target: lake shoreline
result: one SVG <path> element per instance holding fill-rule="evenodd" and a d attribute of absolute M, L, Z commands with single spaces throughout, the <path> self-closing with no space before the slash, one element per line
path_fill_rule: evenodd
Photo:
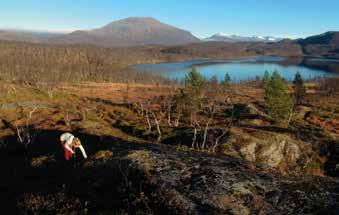
<path fill-rule="evenodd" d="M 339 62 L 334 59 L 309 57 L 305 58 L 297 57 L 292 58 L 290 57 L 270 55 L 272 56 L 239 57 L 241 58 L 208 59 L 192 60 L 152 64 L 138 64 L 133 66 L 133 69 L 137 71 L 146 72 L 158 73 L 165 78 L 177 80 L 183 80 L 184 78 L 183 74 L 186 74 L 192 67 L 196 67 L 207 79 L 214 75 L 217 76 L 218 80 L 221 80 L 220 74 L 230 73 L 234 73 L 232 78 L 238 81 L 251 80 L 257 77 L 262 77 L 266 70 L 270 72 L 277 70 L 285 75 L 287 80 L 291 80 L 292 76 L 291 74 L 300 71 L 306 80 L 324 76 L 330 76 L 339 74 Z"/>

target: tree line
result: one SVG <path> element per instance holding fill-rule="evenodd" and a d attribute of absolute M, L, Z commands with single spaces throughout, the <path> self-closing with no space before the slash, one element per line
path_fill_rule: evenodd
<path fill-rule="evenodd" d="M 103 81 L 116 82 L 143 82 L 141 83 L 160 82 L 163 80 L 160 76 L 149 73 L 137 73 L 129 66 L 140 63 L 153 63 L 172 60 L 168 54 L 164 54 L 160 52 L 159 47 L 135 47 L 113 48 L 106 48 L 87 45 L 57 45 L 35 44 L 20 42 L 16 42 L 0 41 L 0 80 L 28 84 L 40 82 L 67 82 L 90 81 L 105 82 Z"/>

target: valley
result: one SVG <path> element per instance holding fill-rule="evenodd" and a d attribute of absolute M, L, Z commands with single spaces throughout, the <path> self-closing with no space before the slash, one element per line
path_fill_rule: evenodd
<path fill-rule="evenodd" d="M 235 214 L 338 214 L 339 205 L 339 31 L 333 31 L 298 39 L 268 36 L 249 36 L 218 34 L 202 39 L 187 30 L 161 22 L 151 17 L 131 17 L 111 22 L 100 27 L 61 33 L 0 29 L 0 200 L 7 214 Z M 69 162 L 65 157 L 67 141 L 61 142 L 60 135 L 70 132 L 79 139 L 89 156 L 84 159 L 76 149 Z"/>

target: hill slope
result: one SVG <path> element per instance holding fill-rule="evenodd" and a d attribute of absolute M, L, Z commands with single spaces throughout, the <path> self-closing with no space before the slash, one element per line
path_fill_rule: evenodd
<path fill-rule="evenodd" d="M 52 42 L 63 43 L 77 43 L 92 44 L 106 46 L 130 46 L 151 44 L 172 45 L 182 44 L 195 42 L 199 42 L 200 40 L 187 31 L 162 23 L 155 19 L 147 17 L 131 17 L 129 18 L 113 22 L 101 28 L 88 31 L 77 31 L 67 35 L 53 39 Z"/>
<path fill-rule="evenodd" d="M 25 30 L 0 30 L 0 40 L 11 41 L 27 42 L 38 43 L 45 43 L 50 39 L 61 35 L 61 33 L 38 32 L 37 32 Z"/>
<path fill-rule="evenodd" d="M 307 38 L 299 40 L 299 44 L 304 45 L 316 45 L 314 44 L 320 45 L 318 44 L 327 45 L 333 45 L 338 46 L 339 44 L 339 31 L 330 31 L 323 34 L 307 37 Z"/>
<path fill-rule="evenodd" d="M 310 55 L 319 56 L 332 57 L 339 58 L 339 32 L 337 31 L 332 31 L 322 34 L 313 36 L 303 39 L 297 40 L 297 43 L 303 46 L 303 50 L 305 54 Z"/>

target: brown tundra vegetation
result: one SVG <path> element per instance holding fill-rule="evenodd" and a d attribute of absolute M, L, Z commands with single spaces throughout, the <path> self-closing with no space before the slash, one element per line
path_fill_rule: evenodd
<path fill-rule="evenodd" d="M 149 62 L 148 55 L 159 61 L 174 60 L 169 54 L 153 51 L 159 47 L 110 49 L 78 46 L 66 47 L 19 43 L 0 42 L 0 150 L 1 158 L 0 198 L 5 212 L 23 214 L 246 214 L 337 214 L 339 207 L 338 165 L 339 161 L 339 110 L 338 79 L 320 79 L 305 83 L 305 92 L 298 104 L 293 105 L 287 124 L 283 125 L 274 121 L 267 112 L 263 80 L 259 80 L 238 84 L 226 83 L 220 84 L 215 79 L 199 81 L 199 89 L 191 87 L 188 82 L 184 85 L 149 74 L 141 76 L 129 69 L 128 65 L 143 62 Z M 81 139 L 89 155 L 85 161 L 78 155 L 69 163 L 64 162 L 59 144 L 59 135 L 67 131 L 73 133 Z M 288 91 L 292 96 L 294 88 L 293 83 L 289 83 Z"/>

